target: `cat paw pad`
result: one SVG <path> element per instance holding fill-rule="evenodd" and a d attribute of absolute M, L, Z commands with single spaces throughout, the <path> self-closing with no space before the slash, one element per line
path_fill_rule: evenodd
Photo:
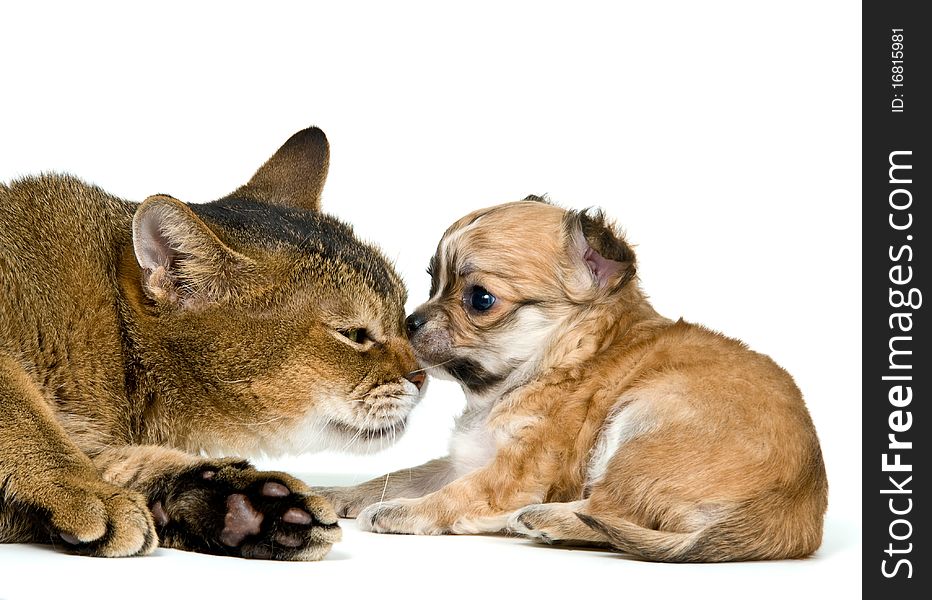
<path fill-rule="evenodd" d="M 251 558 L 283 560 L 316 560 L 322 558 L 341 536 L 336 514 L 324 499 L 311 493 L 302 482 L 283 473 L 258 471 L 247 465 L 228 464 L 217 467 L 202 468 L 193 475 L 179 475 L 173 489 L 151 507 L 164 546 Z"/>

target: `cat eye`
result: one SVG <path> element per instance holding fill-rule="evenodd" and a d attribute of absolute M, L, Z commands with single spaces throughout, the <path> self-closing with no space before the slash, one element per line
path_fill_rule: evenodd
<path fill-rule="evenodd" d="M 354 329 L 341 330 L 338 332 L 353 343 L 361 344 L 365 343 L 369 338 L 366 330 L 362 328 L 352 328 Z"/>
<path fill-rule="evenodd" d="M 490 309 L 496 301 L 496 297 L 480 285 L 473 288 L 469 299 L 470 305 L 475 311 L 484 312 Z"/>

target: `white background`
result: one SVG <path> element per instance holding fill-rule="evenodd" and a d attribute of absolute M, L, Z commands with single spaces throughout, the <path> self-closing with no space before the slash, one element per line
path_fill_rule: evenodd
<path fill-rule="evenodd" d="M 382 246 L 410 287 L 409 310 L 428 297 L 424 269 L 440 235 L 453 220 L 475 208 L 543 193 L 568 207 L 601 206 L 622 224 L 638 251 L 642 283 L 660 313 L 710 325 L 770 355 L 794 375 L 806 398 L 822 441 L 831 486 L 825 543 L 815 558 L 806 561 L 704 566 L 651 565 L 604 553 L 541 548 L 513 539 L 482 537 L 431 539 L 362 534 L 347 523 L 346 539 L 323 564 L 288 565 L 215 558 L 161 550 L 152 558 L 109 561 L 67 557 L 43 547 L 0 546 L 0 598 L 38 597 L 66 590 L 76 596 L 124 597 L 128 585 L 136 596 L 190 595 L 195 590 L 298 594 L 473 595 L 599 590 L 626 595 L 644 591 L 661 598 L 684 591 L 692 597 L 812 597 L 820 592 L 851 598 L 860 587 L 861 272 L 860 219 L 860 2 L 832 2 L 494 3 L 303 3 L 161 2 L 144 5 L 33 2 L 1 7 L 0 182 L 43 170 L 68 171 L 130 200 L 164 192 L 190 202 L 210 201 L 238 187 L 292 132 L 315 123 L 327 132 L 333 153 L 323 208 L 354 224 L 361 236 Z M 458 387 L 434 381 L 400 445 L 375 456 L 314 455 L 263 463 L 351 481 L 443 454 L 453 415 L 463 406 Z"/>

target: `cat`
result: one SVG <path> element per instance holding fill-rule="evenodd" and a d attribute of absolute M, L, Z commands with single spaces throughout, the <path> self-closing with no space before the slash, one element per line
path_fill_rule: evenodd
<path fill-rule="evenodd" d="M 363 451 L 380 449 L 402 430 L 424 382 L 404 329 L 405 286 L 378 249 L 357 240 L 349 226 L 320 212 L 320 196 L 329 166 L 329 144 L 321 129 L 309 128 L 296 133 L 238 190 L 215 202 L 188 205 L 166 195 L 151 196 L 140 204 L 123 200 L 70 176 L 46 174 L 0 184 L 0 468 L 0 542 L 53 543 L 73 552 L 104 557 L 143 555 L 159 546 L 214 554 L 285 560 L 319 560 L 341 536 L 332 506 L 300 481 L 284 473 L 256 471 L 246 460 L 206 456 L 294 453 L 327 447 Z"/>

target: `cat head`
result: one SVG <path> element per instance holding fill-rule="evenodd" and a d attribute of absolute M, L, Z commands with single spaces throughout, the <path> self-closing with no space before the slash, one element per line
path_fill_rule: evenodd
<path fill-rule="evenodd" d="M 329 147 L 324 133 L 314 127 L 293 135 L 246 184 L 228 196 L 206 204 L 187 204 L 165 195 L 151 196 L 136 209 L 133 225 L 132 264 L 135 277 L 127 294 L 140 340 L 141 361 L 172 393 L 173 406 L 160 407 L 184 433 L 172 432 L 183 445 L 211 451 L 280 454 L 327 448 L 374 452 L 391 442 L 404 429 L 409 412 L 417 404 L 424 381 L 404 332 L 405 285 L 379 250 L 356 239 L 350 226 L 320 212 L 320 197 L 329 164 Z"/>

